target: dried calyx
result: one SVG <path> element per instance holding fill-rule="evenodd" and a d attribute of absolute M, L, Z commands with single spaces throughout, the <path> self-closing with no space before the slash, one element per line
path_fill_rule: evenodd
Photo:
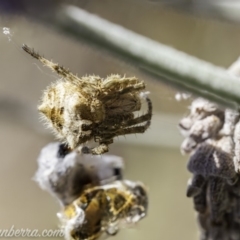
<path fill-rule="evenodd" d="M 201 235 L 200 240 L 240 240 L 240 181 L 239 177 L 240 169 L 240 112 L 229 109 L 224 109 L 211 102 L 201 98 L 197 98 L 191 103 L 189 115 L 180 121 L 179 126 L 181 133 L 185 138 L 181 146 L 181 152 L 190 154 L 188 165 L 188 169 L 194 176 L 188 181 L 187 196 L 193 198 L 194 207 L 198 214 L 198 219 Z M 239 74 L 240 65 L 239 60 L 229 68 L 229 73 L 237 75 Z"/>

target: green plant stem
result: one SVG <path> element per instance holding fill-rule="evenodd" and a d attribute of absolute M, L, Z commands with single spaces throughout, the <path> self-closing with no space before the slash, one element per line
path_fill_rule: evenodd
<path fill-rule="evenodd" d="M 55 28 L 80 40 L 85 40 L 88 44 L 92 44 L 105 49 L 131 62 L 136 66 L 150 74 L 156 76 L 159 81 L 171 84 L 181 89 L 198 95 L 221 104 L 228 107 L 236 109 L 240 103 L 240 80 L 223 69 L 212 64 L 196 58 L 135 33 L 76 7 L 72 6 L 64 6 L 49 16 L 45 20 Z"/>

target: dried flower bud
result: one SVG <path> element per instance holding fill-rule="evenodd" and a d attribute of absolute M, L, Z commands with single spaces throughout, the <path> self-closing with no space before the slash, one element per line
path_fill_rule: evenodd
<path fill-rule="evenodd" d="M 225 111 L 224 124 L 220 132 L 221 135 L 230 136 L 232 136 L 234 132 L 235 126 L 239 119 L 239 113 L 231 109 L 226 109 Z"/>
<path fill-rule="evenodd" d="M 189 115 L 184 117 L 180 122 L 179 126 L 181 133 L 185 138 L 181 146 L 181 152 L 190 154 L 188 165 L 188 170 L 193 174 L 193 178 L 188 182 L 187 193 L 187 197 L 193 197 L 194 208 L 198 213 L 198 220 L 201 233 L 200 239 L 205 240 L 240 240 L 240 181 L 239 177 L 240 169 L 240 112 L 229 109 L 222 109 L 215 104 L 201 98 L 198 98 L 191 103 Z M 240 58 L 237 63 L 228 70 L 234 74 L 240 73 Z"/>
<path fill-rule="evenodd" d="M 197 146 L 197 142 L 193 139 L 190 137 L 186 138 L 185 138 L 181 145 L 181 153 L 184 154 L 188 154 L 194 151 Z"/>
<path fill-rule="evenodd" d="M 191 128 L 189 132 L 189 136 L 197 142 L 201 142 L 211 137 L 215 137 L 217 133 L 218 133 L 222 126 L 222 123 L 220 119 L 214 115 L 211 115 L 201 120 L 196 120 Z"/>
<path fill-rule="evenodd" d="M 67 205 L 77 198 L 85 185 L 95 182 L 97 184 L 104 184 L 108 182 L 122 178 L 123 162 L 122 158 L 113 155 L 95 156 L 78 154 L 80 153 L 78 151 L 74 151 L 65 155 L 63 153 L 64 145 L 57 143 L 52 143 L 43 148 L 38 159 L 38 170 L 35 176 L 35 179 L 39 184 L 42 189 L 46 190 L 57 197 L 63 205 Z"/>
<path fill-rule="evenodd" d="M 196 150 L 190 158 L 188 165 L 188 169 L 191 173 L 198 174 L 199 174 L 206 177 L 211 176 L 216 176 L 231 180 L 236 178 L 236 173 L 234 169 L 234 165 L 231 156 L 227 153 L 218 148 L 217 148 L 212 145 L 206 143 L 202 143 Z"/>
<path fill-rule="evenodd" d="M 204 177 L 201 175 L 194 175 L 193 178 L 189 179 L 188 183 L 187 192 L 187 197 L 194 197 L 200 194 L 204 185 L 206 181 Z"/>
<path fill-rule="evenodd" d="M 207 209 L 207 200 L 206 196 L 207 188 L 207 184 L 204 184 L 200 192 L 195 196 L 193 196 L 194 209 L 198 212 L 202 214 L 206 213 Z"/>
<path fill-rule="evenodd" d="M 210 115 L 222 115 L 224 111 L 223 111 L 219 108 L 217 104 L 211 102 L 202 98 L 196 98 L 192 103 L 190 109 L 190 118 L 191 118 L 195 120 L 199 120 L 205 118 Z"/>
<path fill-rule="evenodd" d="M 62 224 L 66 240 L 77 240 L 82 239 L 91 240 L 95 240 L 106 235 L 115 235 L 121 227 L 122 223 L 131 225 L 136 223 L 146 216 L 148 208 L 148 194 L 145 186 L 140 182 L 134 182 L 123 178 L 122 169 L 123 171 L 123 161 L 120 157 L 108 155 L 98 156 L 84 155 L 77 150 L 71 151 L 66 145 L 58 143 L 51 143 L 42 149 L 38 161 L 39 167 L 34 179 L 39 183 L 40 187 L 58 198 L 62 208 L 58 216 Z"/>
<path fill-rule="evenodd" d="M 230 206 L 229 203 L 229 197 L 226 185 L 224 179 L 223 179 L 219 177 L 210 177 L 209 180 L 209 204 L 211 221 L 216 224 L 222 223 L 224 215 L 228 210 Z"/>

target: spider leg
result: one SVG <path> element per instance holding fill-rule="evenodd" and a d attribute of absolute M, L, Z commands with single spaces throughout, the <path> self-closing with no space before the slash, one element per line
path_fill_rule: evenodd
<path fill-rule="evenodd" d="M 102 143 L 98 146 L 93 148 L 89 148 L 85 146 L 85 147 L 82 148 L 82 153 L 86 154 L 99 155 L 103 154 L 109 151 L 108 144 L 109 143 Z"/>
<path fill-rule="evenodd" d="M 107 133 L 111 133 L 111 137 L 113 138 L 117 136 L 129 134 L 140 133 L 144 133 L 149 127 L 151 123 L 151 121 L 148 117 L 148 120 L 144 125 L 138 126 L 129 127 L 129 124 L 121 125 L 118 126 L 114 129 L 110 129 L 106 130 Z M 135 122 L 131 124 L 134 125 L 138 123 Z M 123 128 L 123 127 L 127 127 L 128 128 Z"/>
<path fill-rule="evenodd" d="M 116 102 L 118 98 L 117 96 L 123 95 L 129 93 L 138 92 L 144 89 L 145 89 L 145 87 L 144 83 L 139 83 L 132 86 L 128 86 L 124 88 L 120 89 L 122 90 L 116 91 L 116 90 L 111 92 L 110 94 L 104 96 L 104 100 L 106 101 L 113 98 L 113 94 L 116 99 Z"/>
<path fill-rule="evenodd" d="M 108 145 L 112 143 L 113 143 L 113 139 L 111 138 L 112 139 L 104 140 L 102 139 L 99 146 L 93 148 L 83 147 L 82 149 L 82 153 L 96 155 L 100 155 L 105 153 L 109 151 Z"/>
<path fill-rule="evenodd" d="M 148 127 L 150 126 L 152 114 L 152 103 L 150 99 L 146 97 L 146 100 L 148 104 L 148 112 L 145 114 L 141 116 L 134 119 L 129 118 L 128 120 L 121 119 L 120 121 L 115 122 L 115 124 L 111 125 L 109 120 L 108 124 L 101 125 L 101 124 L 96 127 L 97 131 L 92 133 L 94 137 L 94 141 L 96 142 L 105 143 L 105 142 L 110 140 L 111 141 L 115 136 L 128 134 L 135 133 L 141 133 L 145 132 Z M 137 126 L 130 128 L 128 127 L 145 122 L 146 122 L 146 124 L 141 126 Z M 88 129 L 89 126 L 85 125 L 84 126 L 84 130 Z M 105 137 L 99 137 L 101 136 L 99 135 L 103 136 Z M 91 127 L 93 130 L 92 126 Z"/>
<path fill-rule="evenodd" d="M 120 126 L 122 127 L 116 131 L 116 136 L 121 135 L 137 133 L 144 133 L 149 127 L 151 123 L 152 111 L 152 103 L 151 101 L 147 96 L 146 99 L 148 106 L 148 112 L 145 114 L 139 117 L 132 119 L 129 120 L 124 124 Z M 145 125 L 130 127 L 130 129 L 129 126 L 135 125 L 139 123 L 145 122 L 146 121 Z M 123 127 L 128 127 L 128 128 L 122 128 Z"/>
<path fill-rule="evenodd" d="M 119 91 L 118 94 L 126 94 L 126 93 L 139 91 L 145 89 L 145 84 L 141 82 L 137 84 L 134 84 L 136 85 L 126 87 Z"/>
<path fill-rule="evenodd" d="M 49 60 L 48 60 L 36 52 L 25 44 L 23 44 L 22 49 L 33 57 L 40 61 L 44 66 L 46 66 L 55 72 L 60 76 L 70 81 L 79 86 L 80 85 L 81 87 L 85 85 L 89 85 L 90 84 L 86 81 L 77 77 L 77 76 L 73 74 L 68 70 L 62 66 L 53 62 Z"/>
<path fill-rule="evenodd" d="M 145 114 L 135 118 L 131 119 L 127 121 L 122 125 L 120 126 L 122 127 L 126 127 L 138 124 L 146 121 L 150 121 L 152 117 L 152 104 L 151 100 L 147 97 L 146 96 L 146 100 L 148 107 L 148 112 Z"/>
<path fill-rule="evenodd" d="M 144 133 L 149 127 L 151 123 L 150 119 L 149 121 L 147 121 L 144 125 L 140 126 L 135 126 L 128 128 L 120 129 L 117 131 L 116 132 L 116 136 L 131 134 L 138 133 Z"/>
<path fill-rule="evenodd" d="M 92 139 L 92 135 L 81 135 L 79 138 L 78 144 L 82 144 Z"/>
<path fill-rule="evenodd" d="M 131 86 L 141 85 L 142 89 L 145 88 L 145 85 L 143 81 L 140 81 L 136 78 L 134 77 L 130 78 L 122 77 L 121 79 L 119 75 L 112 75 L 105 79 L 102 84 L 102 88 L 109 89 L 116 89 L 114 90 L 120 89 L 124 89 L 129 87 L 129 86 L 133 87 Z"/>
<path fill-rule="evenodd" d="M 142 123 L 146 121 L 150 121 L 152 117 L 152 104 L 151 100 L 147 97 L 146 96 L 146 100 L 148 108 L 148 112 L 145 114 L 135 118 L 129 118 L 128 120 L 124 120 L 123 118 L 122 122 L 120 122 L 114 126 L 114 125 L 109 126 L 107 129 L 105 129 L 106 132 L 113 133 L 117 130 L 123 127 L 127 127 L 132 126 L 137 124 Z"/>
<path fill-rule="evenodd" d="M 54 71 L 61 76 L 65 78 L 66 78 L 70 79 L 74 81 L 74 80 L 79 79 L 79 78 L 74 75 L 68 70 L 61 66 L 49 60 L 48 60 L 42 56 L 26 45 L 24 44 L 22 47 L 24 51 L 25 51 L 33 57 L 40 61 L 44 65 L 48 67 Z"/>
<path fill-rule="evenodd" d="M 119 119 L 119 121 L 117 121 L 118 119 L 116 118 L 110 121 L 109 122 L 107 129 L 105 124 L 103 128 L 100 124 L 98 127 L 100 132 L 113 133 L 113 134 L 119 129 L 123 127 L 127 127 L 131 126 L 144 122 L 151 120 L 152 116 L 152 101 L 147 97 L 146 96 L 146 100 L 148 108 L 148 109 L 147 113 L 135 118 L 128 117 L 126 121 L 123 117 L 123 119 Z M 109 124 L 113 121 L 115 121 L 115 124 L 113 125 Z"/>

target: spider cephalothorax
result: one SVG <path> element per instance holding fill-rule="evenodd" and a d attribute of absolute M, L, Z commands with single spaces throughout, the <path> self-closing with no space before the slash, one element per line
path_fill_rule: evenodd
<path fill-rule="evenodd" d="M 150 99 L 141 91 L 145 89 L 145 83 L 134 77 L 130 78 L 124 77 L 117 75 L 111 75 L 104 80 L 98 76 L 90 76 L 79 78 L 68 70 L 44 58 L 24 44 L 23 49 L 32 56 L 59 74 L 62 78 L 47 88 L 43 95 L 41 103 L 38 109 L 43 115 L 58 137 L 60 139 L 68 144 L 71 150 L 92 139 L 100 145 L 91 149 L 86 147 L 82 148 L 84 153 L 101 154 L 108 151 L 108 145 L 112 143 L 115 136 L 137 133 L 142 133 L 146 131 L 150 125 L 152 114 L 152 105 Z M 146 99 L 148 107 L 148 112 L 138 117 L 134 117 L 134 112 L 141 110 L 141 102 L 142 98 Z"/>

